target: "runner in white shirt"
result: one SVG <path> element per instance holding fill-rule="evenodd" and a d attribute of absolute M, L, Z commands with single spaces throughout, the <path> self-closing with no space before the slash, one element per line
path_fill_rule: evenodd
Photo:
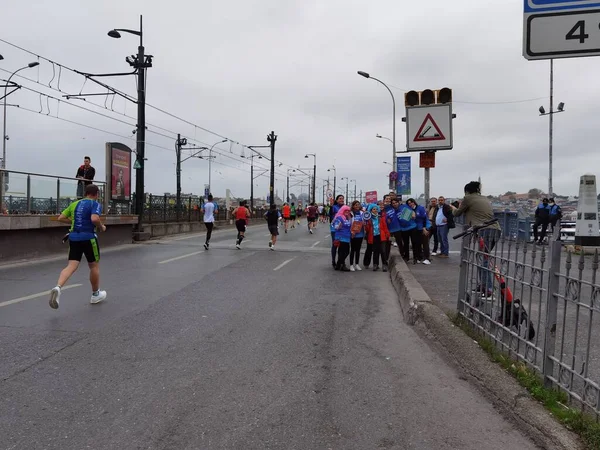
<path fill-rule="evenodd" d="M 205 250 L 208 250 L 214 224 L 215 219 L 214 216 L 214 212 L 218 210 L 217 206 L 213 202 L 213 197 L 210 193 L 208 196 L 208 202 L 204 203 L 201 210 L 204 215 L 204 223 L 207 229 L 206 241 L 204 245 Z"/>

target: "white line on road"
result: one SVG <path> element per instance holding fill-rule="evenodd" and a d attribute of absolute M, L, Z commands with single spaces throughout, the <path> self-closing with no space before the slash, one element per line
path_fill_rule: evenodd
<path fill-rule="evenodd" d="M 163 264 L 171 262 L 182 259 L 200 254 L 205 252 L 205 250 L 201 250 L 203 251 L 192 252 L 194 253 L 187 254 L 169 259 L 162 261 L 161 261 L 157 264 Z"/>
<path fill-rule="evenodd" d="M 315 243 L 311 245 L 311 248 L 313 248 L 320 244 L 321 241 L 319 241 L 315 242 Z"/>
<path fill-rule="evenodd" d="M 274 271 L 278 271 L 279 270 L 289 263 L 296 258 L 292 258 L 290 259 L 285 261 L 281 264 L 273 269 Z"/>
<path fill-rule="evenodd" d="M 0 307 L 2 307 L 21 302 L 45 296 L 50 294 L 50 290 L 43 292 L 7 301 L 0 303 Z M 78 287 L 82 286 L 82 284 L 71 284 L 73 285 L 68 285 L 61 288 L 61 291 Z"/>

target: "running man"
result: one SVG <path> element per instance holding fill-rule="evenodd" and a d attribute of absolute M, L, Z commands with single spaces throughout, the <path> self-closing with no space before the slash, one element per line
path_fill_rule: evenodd
<path fill-rule="evenodd" d="M 245 200 L 240 202 L 240 205 L 233 211 L 233 215 L 235 218 L 235 223 L 238 233 L 236 241 L 236 248 L 241 250 L 241 243 L 244 238 L 247 222 L 250 217 L 250 211 L 246 206 L 247 202 Z"/>
<path fill-rule="evenodd" d="M 269 242 L 269 247 L 271 251 L 275 251 L 275 245 L 279 234 L 278 229 L 278 223 L 281 218 L 281 214 L 277 210 L 275 205 L 271 205 L 269 210 L 263 215 L 267 221 L 268 228 L 271 235 L 271 239 Z"/>
<path fill-rule="evenodd" d="M 318 209 L 315 204 L 316 203 L 311 203 L 307 209 L 307 222 L 308 230 L 310 234 L 313 234 L 313 228 L 315 228 L 317 224 Z"/>
<path fill-rule="evenodd" d="M 204 223 L 207 229 L 206 240 L 204 246 L 205 250 L 209 250 L 209 246 L 214 224 L 215 219 L 214 214 L 218 209 L 216 205 L 213 201 L 213 197 L 210 193 L 207 198 L 208 202 L 204 203 L 202 207 L 201 211 L 204 215 Z"/>
<path fill-rule="evenodd" d="M 295 228 L 295 223 L 296 219 L 297 209 L 294 202 L 292 202 L 291 205 L 290 218 L 291 224 L 291 228 Z"/>
<path fill-rule="evenodd" d="M 294 204 L 292 202 L 292 207 L 287 203 L 284 203 L 282 210 L 283 214 L 284 225 L 285 233 L 289 232 L 288 231 L 288 228 L 289 222 L 291 218 L 291 212 Z"/>
<path fill-rule="evenodd" d="M 84 254 L 86 257 L 90 271 L 90 281 L 92 289 L 90 304 L 96 304 L 107 298 L 107 292 L 99 290 L 100 273 L 99 268 L 100 252 L 96 232 L 96 227 L 106 232 L 106 226 L 102 223 L 100 217 L 103 207 L 98 203 L 99 187 L 93 184 L 86 186 L 84 192 L 85 198 L 72 203 L 57 217 L 59 222 L 71 225 L 68 236 L 69 246 L 68 265 L 61 272 L 56 286 L 50 292 L 49 304 L 51 308 L 58 309 L 61 290 L 78 268 Z"/>

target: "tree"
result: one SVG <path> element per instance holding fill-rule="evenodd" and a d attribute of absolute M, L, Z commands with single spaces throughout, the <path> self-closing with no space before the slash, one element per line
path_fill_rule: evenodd
<path fill-rule="evenodd" d="M 534 199 L 540 197 L 540 196 L 542 193 L 543 192 L 539 189 L 537 188 L 533 188 L 528 191 L 528 198 L 530 199 Z"/>
<path fill-rule="evenodd" d="M 512 196 L 516 195 L 516 192 L 511 191 L 507 191 L 504 195 L 505 196 Z"/>

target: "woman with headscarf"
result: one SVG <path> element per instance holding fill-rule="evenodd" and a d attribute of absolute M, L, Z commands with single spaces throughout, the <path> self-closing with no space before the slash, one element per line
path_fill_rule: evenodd
<path fill-rule="evenodd" d="M 335 217 L 332 223 L 332 227 L 335 231 L 335 238 L 334 245 L 338 243 L 338 258 L 335 266 L 335 270 L 346 271 L 350 271 L 350 269 L 346 266 L 345 261 L 350 252 L 351 230 L 351 223 L 352 215 L 350 207 L 346 205 L 342 205 Z"/>
<path fill-rule="evenodd" d="M 352 218 L 350 252 L 350 271 L 361 271 L 362 269 L 359 264 L 360 258 L 360 252 L 364 237 L 365 236 L 364 231 L 363 211 L 362 206 L 358 200 L 355 200 L 352 204 L 351 208 Z"/>
<path fill-rule="evenodd" d="M 387 246 L 390 236 L 385 219 L 381 217 L 381 211 L 379 206 L 375 204 L 370 204 L 367 208 L 367 215 L 368 219 L 365 219 L 365 233 L 367 241 L 367 246 L 363 261 L 364 268 L 368 268 L 371 262 L 371 256 L 373 259 L 373 271 L 379 271 L 380 254 L 383 267 L 383 271 L 387 273 L 387 267 L 388 257 Z"/>

